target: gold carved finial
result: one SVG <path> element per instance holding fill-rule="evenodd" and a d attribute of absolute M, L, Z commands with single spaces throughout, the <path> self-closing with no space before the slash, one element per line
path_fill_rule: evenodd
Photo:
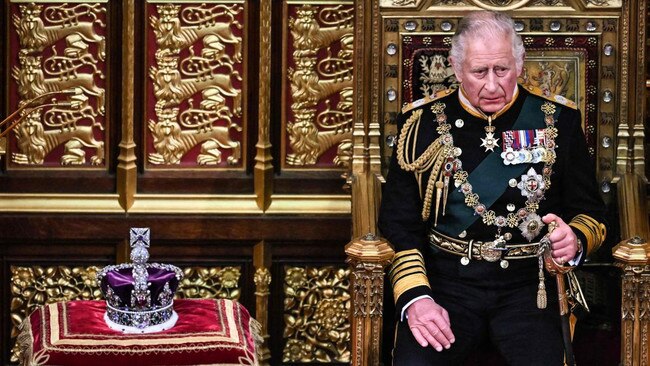
<path fill-rule="evenodd" d="M 613 250 L 613 255 L 615 259 L 629 265 L 641 265 L 650 264 L 650 244 L 644 239 L 639 236 L 635 236 L 618 244 Z"/>

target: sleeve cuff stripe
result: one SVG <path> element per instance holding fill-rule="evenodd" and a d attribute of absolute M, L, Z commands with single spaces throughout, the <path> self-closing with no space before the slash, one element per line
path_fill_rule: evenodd
<path fill-rule="evenodd" d="M 599 248 L 606 236 L 606 229 L 605 225 L 592 218 L 587 215 L 581 214 L 573 218 L 569 224 L 573 228 L 574 228 L 583 234 L 587 242 L 586 247 L 588 254 Z"/>
<path fill-rule="evenodd" d="M 394 263 L 389 272 L 389 275 L 398 271 L 399 271 L 405 267 L 409 267 L 411 266 L 418 265 L 424 268 L 424 264 L 423 260 L 419 259 L 410 259 L 408 260 L 402 261 L 398 263 Z"/>
<path fill-rule="evenodd" d="M 401 295 L 410 289 L 420 286 L 425 286 L 430 288 L 426 275 L 422 274 L 414 274 L 400 281 L 395 285 L 393 287 L 394 295 L 395 299 L 399 299 Z"/>
<path fill-rule="evenodd" d="M 394 257 L 394 260 L 398 260 L 403 258 L 406 257 L 417 257 L 422 258 L 422 254 L 416 249 L 412 249 L 414 250 L 401 251 L 396 253 Z"/>
<path fill-rule="evenodd" d="M 401 271 L 393 276 L 391 276 L 391 281 L 393 285 L 393 286 L 401 280 L 415 274 L 422 274 L 426 275 L 426 273 L 422 267 L 411 267 Z"/>

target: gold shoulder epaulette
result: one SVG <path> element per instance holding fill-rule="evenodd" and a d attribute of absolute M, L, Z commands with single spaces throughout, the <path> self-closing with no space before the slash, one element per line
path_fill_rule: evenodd
<path fill-rule="evenodd" d="M 431 102 L 439 99 L 452 93 L 455 89 L 445 89 L 437 91 L 434 95 L 430 95 L 407 104 L 402 108 L 402 113 L 405 113 L 413 109 L 427 104 Z"/>
<path fill-rule="evenodd" d="M 573 101 L 563 96 L 546 92 L 541 88 L 530 85 L 525 87 L 530 93 L 539 96 L 543 98 L 563 105 L 573 109 L 577 109 L 577 104 Z"/>

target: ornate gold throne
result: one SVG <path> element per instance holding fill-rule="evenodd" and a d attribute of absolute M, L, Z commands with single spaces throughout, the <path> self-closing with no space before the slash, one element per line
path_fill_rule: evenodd
<path fill-rule="evenodd" d="M 613 324 L 621 327 L 621 360 L 625 365 L 648 364 L 648 283 L 645 279 L 649 269 L 647 260 L 648 216 L 644 158 L 645 74 L 644 68 L 646 1 L 629 2 L 589 0 L 512 0 L 358 0 L 357 5 L 355 43 L 355 131 L 356 143 L 365 148 L 352 157 L 353 207 L 370 207 L 367 211 L 353 210 L 355 238 L 346 248 L 352 268 L 352 282 L 355 300 L 352 317 L 352 352 L 354 365 L 379 364 L 382 359 L 380 350 L 389 348 L 392 334 L 382 333 L 383 297 L 382 269 L 389 265 L 393 251 L 375 227 L 374 219 L 381 197 L 380 189 L 397 132 L 394 120 L 404 104 L 431 94 L 440 89 L 458 87 L 446 55 L 459 19 L 468 11 L 483 9 L 506 11 L 513 17 L 517 31 L 522 35 L 527 51 L 524 70 L 518 81 L 525 86 L 534 86 L 576 101 L 582 113 L 586 141 L 596 169 L 603 198 L 610 207 L 613 234 L 607 243 L 594 254 L 578 274 L 589 299 L 608 310 Z M 611 309 L 611 303 L 618 304 L 619 292 L 622 296 L 621 306 Z M 381 347 L 382 336 L 389 340 Z"/>

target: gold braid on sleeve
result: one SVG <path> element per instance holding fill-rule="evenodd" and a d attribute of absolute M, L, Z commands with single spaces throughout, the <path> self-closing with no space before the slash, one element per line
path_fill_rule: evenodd
<path fill-rule="evenodd" d="M 572 227 L 580 231 L 585 237 L 587 241 L 586 246 L 586 254 L 588 255 L 596 251 L 604 241 L 607 231 L 605 225 L 601 223 L 589 216 L 584 214 L 581 214 L 574 217 L 569 224 Z"/>
<path fill-rule="evenodd" d="M 410 289 L 420 286 L 425 286 L 430 287 L 426 273 L 423 256 L 417 249 L 413 249 L 397 252 L 390 269 L 388 275 L 392 285 L 394 294 L 394 299 L 397 301 L 401 295 Z"/>

